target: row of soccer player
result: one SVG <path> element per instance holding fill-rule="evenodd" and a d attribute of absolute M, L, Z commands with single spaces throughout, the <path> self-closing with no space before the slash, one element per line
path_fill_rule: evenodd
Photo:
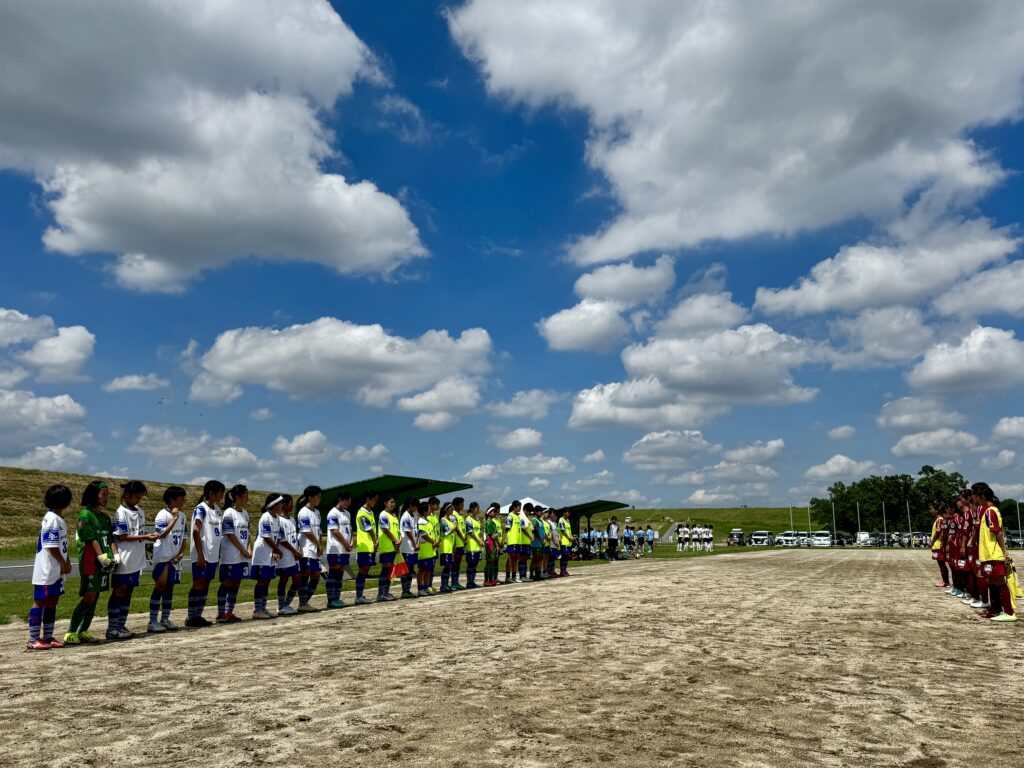
<path fill-rule="evenodd" d="M 326 515 L 326 542 L 321 535 L 320 487 L 308 486 L 298 501 L 298 516 L 291 495 L 275 493 L 266 497 L 254 533 L 250 535 L 249 492 L 242 484 L 228 489 L 218 481 L 208 481 L 186 524 L 184 488 L 170 487 L 163 493 L 164 508 L 156 515 L 152 533 L 148 533 L 141 502 L 148 492 L 139 480 L 122 484 L 121 500 L 113 519 L 105 512 L 111 490 L 104 480 L 93 481 L 84 490 L 76 523 L 81 594 L 63 641 L 54 637 L 56 605 L 64 591 L 63 578 L 71 572 L 67 526 L 63 514 L 73 501 L 69 488 L 56 484 L 47 491 L 33 574 L 34 603 L 29 615 L 30 651 L 99 642 L 89 631 L 100 593 L 108 591 L 106 640 L 132 638 L 126 624 L 131 600 L 147 562 L 146 546 L 152 545 L 152 586 L 148 632 L 159 633 L 179 629 L 170 620 L 174 587 L 180 580 L 180 566 L 191 543 L 192 588 L 189 592 L 186 627 L 210 626 L 203 616 L 212 582 L 218 577 L 216 622 L 240 622 L 234 610 L 242 579 L 255 580 L 253 619 L 271 619 L 267 606 L 271 581 L 277 577 L 278 615 L 317 611 L 309 604 L 324 572 L 328 609 L 341 608 L 344 573 L 354 577 L 357 605 L 373 602 L 364 595 L 369 568 L 380 563 L 376 602 L 399 600 L 391 592 L 392 578 L 401 577 L 401 598 L 408 599 L 520 581 L 565 577 L 574 539 L 569 514 L 513 501 L 503 521 L 496 502 L 483 515 L 476 501 L 467 510 L 461 497 L 443 505 L 435 497 L 424 503 L 410 498 L 398 511 L 394 496 L 385 496 L 382 511 L 375 516 L 378 494 L 367 494 L 352 520 L 350 495 L 343 492 Z M 504 582 L 498 580 L 501 553 L 507 554 Z M 436 568 L 440 568 L 440 591 L 433 588 Z M 476 580 L 483 559 L 483 583 Z M 466 560 L 465 585 L 462 581 L 462 562 Z"/>
<path fill-rule="evenodd" d="M 685 524 L 678 526 L 676 534 L 677 551 L 681 552 L 692 551 L 699 551 L 712 552 L 714 547 L 714 532 L 713 525 L 703 526 L 699 524 L 695 524 L 691 527 Z"/>
<path fill-rule="evenodd" d="M 1016 621 L 1015 604 L 1020 591 L 1008 549 L 997 497 L 986 483 L 979 482 L 960 492 L 954 500 L 934 502 L 931 509 L 935 517 L 932 530 L 932 556 L 938 565 L 942 579 L 935 584 L 966 605 L 978 611 L 981 616 L 999 623 Z"/>

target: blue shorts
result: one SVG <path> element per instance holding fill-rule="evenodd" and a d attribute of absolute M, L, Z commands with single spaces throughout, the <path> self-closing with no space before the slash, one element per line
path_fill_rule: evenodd
<path fill-rule="evenodd" d="M 557 557 L 560 553 L 560 549 L 556 547 L 549 547 L 549 555 L 552 557 Z"/>
<path fill-rule="evenodd" d="M 133 573 L 120 573 L 112 575 L 111 583 L 114 588 L 127 586 L 128 587 L 137 587 L 140 582 L 140 576 L 141 572 L 135 572 Z"/>
<path fill-rule="evenodd" d="M 453 564 L 454 560 L 454 553 L 443 553 L 438 556 L 439 563 L 444 567 L 450 568 Z"/>
<path fill-rule="evenodd" d="M 60 596 L 64 594 L 64 588 L 63 579 L 59 579 L 52 584 L 46 585 L 33 585 L 33 599 L 39 601 Z"/>
<path fill-rule="evenodd" d="M 200 569 L 197 562 L 192 562 L 192 576 L 193 580 L 201 579 L 208 582 L 213 580 L 217 572 L 218 563 L 208 561 L 203 569 Z"/>
<path fill-rule="evenodd" d="M 392 551 L 393 552 L 383 552 L 378 554 L 378 560 L 381 565 L 388 565 L 393 564 L 396 558 L 396 552 Z"/>
<path fill-rule="evenodd" d="M 276 567 L 276 574 L 279 576 L 289 576 L 300 573 L 300 567 L 298 563 L 283 567 L 279 566 Z"/>
<path fill-rule="evenodd" d="M 309 557 L 310 558 L 304 557 L 300 559 L 300 567 L 303 572 L 321 573 L 321 561 L 317 558 Z"/>
<path fill-rule="evenodd" d="M 272 565 L 252 565 L 249 569 L 250 578 L 257 581 L 270 581 L 275 576 L 275 567 Z"/>
<path fill-rule="evenodd" d="M 170 586 L 180 583 L 180 569 L 176 568 L 170 561 L 155 563 L 153 569 L 153 577 L 154 581 L 159 580 L 164 571 L 168 571 L 167 585 Z"/>
<path fill-rule="evenodd" d="M 432 571 L 435 566 L 435 556 L 430 558 L 418 558 L 417 563 L 419 569 L 426 571 Z"/>
<path fill-rule="evenodd" d="M 454 551 L 453 553 L 455 557 L 460 558 L 464 555 L 465 551 L 465 547 L 455 547 Z"/>
<path fill-rule="evenodd" d="M 376 562 L 375 554 L 371 552 L 359 552 L 357 556 L 357 563 L 360 568 L 374 565 Z"/>
<path fill-rule="evenodd" d="M 402 553 L 403 560 L 407 566 L 411 569 L 416 567 L 418 563 L 418 553 Z"/>
<path fill-rule="evenodd" d="M 561 550 L 561 554 L 564 556 L 569 556 L 571 553 L 571 547 L 569 546 L 562 546 Z"/>
<path fill-rule="evenodd" d="M 220 581 L 231 580 L 241 580 L 247 577 L 248 564 L 244 563 L 239 563 L 235 564 L 221 564 L 219 574 Z"/>
<path fill-rule="evenodd" d="M 469 563 L 476 563 L 480 560 L 482 555 L 481 551 L 468 551 L 466 556 Z"/>
<path fill-rule="evenodd" d="M 350 563 L 350 554 L 328 554 L 327 557 L 329 567 L 346 566 Z"/>

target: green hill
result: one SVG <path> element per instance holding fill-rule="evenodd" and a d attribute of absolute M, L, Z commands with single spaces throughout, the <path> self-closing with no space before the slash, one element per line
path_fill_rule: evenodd
<path fill-rule="evenodd" d="M 605 528 L 614 513 L 622 525 L 627 517 L 633 518 L 633 524 L 645 526 L 649 523 L 655 530 L 662 532 L 675 522 L 687 522 L 714 526 L 716 540 L 720 540 L 733 528 L 742 528 L 747 535 L 756 530 L 766 530 L 776 533 L 792 529 L 806 530 L 808 526 L 806 508 L 792 508 L 792 522 L 789 508 L 722 508 L 714 509 L 704 508 L 676 509 L 622 510 L 612 513 L 603 513 L 592 518 L 594 528 Z M 818 526 L 812 521 L 811 530 L 817 530 Z M 581 524 L 585 526 L 585 519 Z"/>

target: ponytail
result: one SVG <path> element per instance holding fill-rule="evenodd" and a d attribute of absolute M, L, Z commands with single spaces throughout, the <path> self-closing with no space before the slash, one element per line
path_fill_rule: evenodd
<path fill-rule="evenodd" d="M 237 484 L 227 491 L 224 501 L 225 508 L 234 508 L 237 500 L 237 499 L 249 492 L 246 486 L 241 484 Z"/>

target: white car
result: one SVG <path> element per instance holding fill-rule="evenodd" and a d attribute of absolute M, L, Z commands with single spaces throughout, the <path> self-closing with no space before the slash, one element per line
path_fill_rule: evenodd
<path fill-rule="evenodd" d="M 793 531 L 785 531 L 775 537 L 775 543 L 777 546 L 792 547 L 798 546 L 799 540 L 798 534 Z"/>
<path fill-rule="evenodd" d="M 814 547 L 832 547 L 832 537 L 831 532 L 826 530 L 827 531 L 818 531 L 813 533 L 811 539 L 811 545 Z"/>
<path fill-rule="evenodd" d="M 749 542 L 751 546 L 770 546 L 773 542 L 771 531 L 755 531 L 751 534 Z"/>

